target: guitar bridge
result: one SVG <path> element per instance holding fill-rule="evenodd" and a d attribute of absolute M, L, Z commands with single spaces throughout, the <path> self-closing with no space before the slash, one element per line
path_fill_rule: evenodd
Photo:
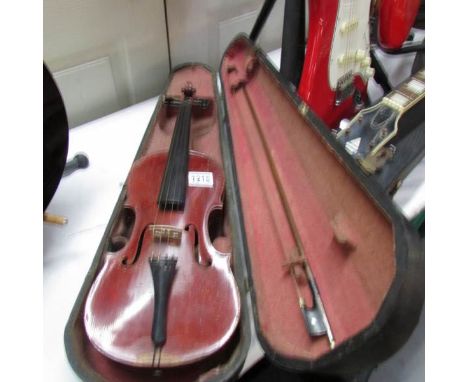
<path fill-rule="evenodd" d="M 343 76 L 338 79 L 336 90 L 335 106 L 339 106 L 342 102 L 353 94 L 355 93 L 355 89 L 352 72 L 350 71 Z"/>

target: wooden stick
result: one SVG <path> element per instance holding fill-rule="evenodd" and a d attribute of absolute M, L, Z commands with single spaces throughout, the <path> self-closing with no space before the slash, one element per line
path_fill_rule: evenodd
<path fill-rule="evenodd" d="M 58 215 L 51 214 L 44 212 L 43 217 L 43 221 L 47 223 L 62 225 L 67 224 L 68 220 L 67 218 L 62 216 Z"/>

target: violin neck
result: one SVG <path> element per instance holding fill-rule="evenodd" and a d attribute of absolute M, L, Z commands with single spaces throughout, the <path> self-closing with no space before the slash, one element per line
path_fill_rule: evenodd
<path fill-rule="evenodd" d="M 176 123 L 172 138 L 165 171 L 158 198 L 158 205 L 160 209 L 167 210 L 184 210 L 187 182 L 187 176 L 189 153 L 190 127 L 192 107 L 192 98 L 186 97 L 181 103 L 177 117 Z"/>

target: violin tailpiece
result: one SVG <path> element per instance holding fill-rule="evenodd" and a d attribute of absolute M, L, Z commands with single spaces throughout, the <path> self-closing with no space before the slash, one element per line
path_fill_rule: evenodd
<path fill-rule="evenodd" d="M 176 268 L 177 258 L 171 257 L 158 258 L 149 258 L 154 287 L 154 313 L 153 318 L 152 333 L 151 333 L 153 342 L 156 347 L 161 347 L 166 341 L 167 315 L 167 306 L 169 298 L 170 289 L 174 279 Z"/>

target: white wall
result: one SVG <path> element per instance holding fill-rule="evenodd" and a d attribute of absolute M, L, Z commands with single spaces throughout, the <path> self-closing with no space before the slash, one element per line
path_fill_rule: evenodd
<path fill-rule="evenodd" d="M 249 34 L 263 4 L 263 0 L 238 0 L 234 1 L 216 0 L 168 0 L 167 7 L 172 66 L 188 61 L 204 62 L 214 69 L 218 68 L 221 56 L 228 44 L 237 33 L 242 32 Z M 277 0 L 257 42 L 264 50 L 268 51 L 280 47 L 281 43 L 284 8 L 284 0 Z"/>
<path fill-rule="evenodd" d="M 44 0 L 44 28 L 43 32 L 44 46 L 44 61 L 54 75 L 65 102 L 70 128 L 159 94 L 165 85 L 169 72 L 169 60 L 163 0 Z M 262 6 L 264 0 L 167 0 L 167 10 L 172 66 L 189 61 L 203 62 L 217 70 L 222 53 L 231 39 L 239 32 L 249 33 Z M 281 47 L 281 42 L 284 6 L 284 0 L 278 0 L 259 38 L 258 44 L 266 51 Z"/>
<path fill-rule="evenodd" d="M 55 77 L 65 102 L 70 126 L 72 127 L 156 95 L 164 86 L 169 70 L 163 0 L 44 0 L 44 28 L 43 32 L 44 46 L 44 60 Z"/>

